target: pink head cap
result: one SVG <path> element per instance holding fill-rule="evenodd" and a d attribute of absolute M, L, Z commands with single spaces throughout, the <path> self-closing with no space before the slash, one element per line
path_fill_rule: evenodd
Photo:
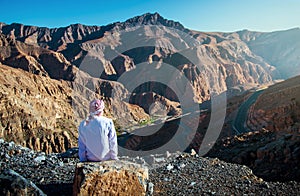
<path fill-rule="evenodd" d="M 103 100 L 98 99 L 94 99 L 94 100 L 90 102 L 89 109 L 90 114 L 94 114 L 95 115 L 100 113 L 103 112 L 103 111 L 105 107 Z"/>

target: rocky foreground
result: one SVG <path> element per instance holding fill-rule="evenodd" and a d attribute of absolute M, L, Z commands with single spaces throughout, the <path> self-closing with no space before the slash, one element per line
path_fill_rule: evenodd
<path fill-rule="evenodd" d="M 149 168 L 149 179 L 148 186 L 149 190 L 147 194 L 158 195 L 231 195 L 258 195 L 299 195 L 300 191 L 300 182 L 287 182 L 283 183 L 277 182 L 267 182 L 260 178 L 256 177 L 248 167 L 241 165 L 227 163 L 216 159 L 199 157 L 195 154 L 179 153 L 167 153 L 164 155 L 152 155 L 144 158 L 138 158 L 120 157 L 121 160 L 126 160 L 140 164 Z M 47 195 L 72 195 L 72 189 L 76 165 L 79 161 L 76 155 L 77 149 L 71 149 L 65 153 L 57 154 L 46 154 L 42 152 L 36 152 L 24 147 L 16 145 L 12 142 L 8 143 L 0 138 L 0 166 L 1 170 L 0 179 L 0 194 L 6 188 L 3 182 L 3 177 L 7 169 L 11 169 L 33 183 Z"/>

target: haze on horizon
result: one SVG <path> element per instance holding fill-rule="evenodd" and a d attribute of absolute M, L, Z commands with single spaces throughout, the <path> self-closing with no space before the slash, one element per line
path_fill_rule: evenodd
<path fill-rule="evenodd" d="M 54 0 L 49 1 L 27 0 L 29 1 L 17 0 L 12 2 L 8 0 L 2 0 L 0 3 L 2 9 L 0 13 L 0 21 L 8 24 L 15 23 L 20 23 L 26 25 L 31 25 L 50 28 L 67 26 L 71 24 L 80 23 L 86 25 L 105 25 L 119 21 L 121 22 L 138 15 L 141 15 L 148 12 L 152 13 L 157 12 L 163 17 L 170 20 L 178 21 L 186 27 L 193 30 L 204 31 L 210 31 L 231 32 L 246 29 L 253 31 L 262 31 L 267 32 L 290 29 L 300 27 L 300 16 L 299 12 L 300 0 L 266 0 L 262 1 L 258 0 L 247 1 L 233 0 L 192 0 L 188 1 L 172 0 L 166 0 L 162 1 L 156 0 L 147 0 L 143 1 L 139 0 L 121 1 L 120 0 L 110 1 L 93 0 L 84 2 L 77 0 L 66 0 L 62 1 Z"/>

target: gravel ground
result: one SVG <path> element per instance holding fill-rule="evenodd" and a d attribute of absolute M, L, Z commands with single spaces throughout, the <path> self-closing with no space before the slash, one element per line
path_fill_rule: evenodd
<path fill-rule="evenodd" d="M 278 182 L 265 182 L 260 178 L 256 177 L 248 167 L 242 165 L 232 164 L 221 161 L 218 159 L 204 158 L 187 154 L 182 154 L 165 166 L 150 170 L 150 180 L 154 185 L 154 195 L 300 195 L 300 182 L 294 182 L 280 183 Z"/>
<path fill-rule="evenodd" d="M 149 180 L 154 186 L 153 195 L 300 195 L 300 182 L 288 182 L 284 183 L 274 182 L 266 182 L 252 174 L 251 170 L 245 166 L 223 162 L 218 159 L 204 158 L 184 153 L 167 153 L 164 155 L 152 155 L 143 158 L 139 157 L 132 158 L 128 157 L 122 157 L 119 159 L 127 160 L 146 165 L 149 167 Z M 51 154 L 47 155 L 42 152 L 35 152 L 27 148 L 16 145 L 12 142 L 8 143 L 0 139 L 0 172 L 6 169 L 11 169 L 34 183 L 48 195 L 72 195 L 72 187 L 76 163 L 79 161 L 76 155 L 78 149 L 71 149 L 65 153 L 59 154 Z"/>

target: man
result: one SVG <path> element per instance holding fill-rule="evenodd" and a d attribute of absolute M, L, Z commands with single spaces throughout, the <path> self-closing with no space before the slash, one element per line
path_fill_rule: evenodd
<path fill-rule="evenodd" d="M 79 157 L 80 161 L 102 161 L 114 159 L 113 160 L 119 159 L 117 157 L 118 150 L 117 139 L 115 128 L 112 120 L 103 116 L 104 107 L 104 102 L 98 99 L 94 99 L 96 100 L 91 101 L 89 106 L 89 110 L 90 114 L 88 118 L 80 123 L 79 130 L 78 147 L 79 145 Z"/>

